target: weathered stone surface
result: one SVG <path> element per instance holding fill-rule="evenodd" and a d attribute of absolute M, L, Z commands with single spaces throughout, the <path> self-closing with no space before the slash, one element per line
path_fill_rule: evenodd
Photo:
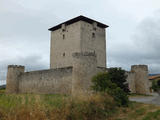
<path fill-rule="evenodd" d="M 18 93 L 19 89 L 18 90 L 19 84 L 19 76 L 24 73 L 25 66 L 24 68 L 24 66 L 10 65 L 8 67 L 7 77 L 6 92 L 7 93 Z"/>
<path fill-rule="evenodd" d="M 148 71 L 148 66 L 146 65 L 133 65 L 131 68 L 131 72 L 134 72 L 135 74 L 135 83 L 136 93 L 145 94 L 149 94 L 149 86 Z"/>
<path fill-rule="evenodd" d="M 129 72 L 127 72 L 128 77 L 127 78 L 127 82 L 128 80 L 130 90 L 132 93 L 145 94 L 149 94 L 150 92 L 150 86 L 148 76 L 148 66 L 146 65 L 135 65 L 131 66 L 131 71 Z"/>
<path fill-rule="evenodd" d="M 69 25 L 64 26 L 63 24 L 61 28 L 51 32 L 51 47 L 50 52 L 51 50 L 50 59 L 50 67 L 53 68 L 61 68 L 65 67 L 72 66 L 73 61 L 72 54 L 76 52 L 83 53 L 87 51 L 88 52 L 95 52 L 97 56 L 97 66 L 102 67 L 106 67 L 106 47 L 105 32 L 105 28 L 100 28 L 102 27 L 97 26 L 97 24 L 91 24 L 83 21 L 79 21 Z"/>
<path fill-rule="evenodd" d="M 82 53 L 74 53 L 73 56 L 73 66 L 72 83 L 72 93 L 73 95 L 77 95 L 83 92 L 89 92 L 91 89 L 91 79 L 97 72 L 97 61 L 95 53 L 91 53 L 86 52 Z"/>
<path fill-rule="evenodd" d="M 126 71 L 127 77 L 128 75 L 127 80 L 129 87 L 129 89 L 131 93 L 136 93 L 135 82 L 135 73 L 133 72 L 127 72 Z"/>
<path fill-rule="evenodd" d="M 64 94 L 71 94 L 71 90 L 72 74 L 72 67 L 67 67 L 65 68 L 51 69 L 47 70 L 35 71 L 30 72 L 26 72 L 20 75 L 19 78 L 19 93 L 36 93 L 49 94 L 53 93 L 55 94 L 59 93 Z"/>

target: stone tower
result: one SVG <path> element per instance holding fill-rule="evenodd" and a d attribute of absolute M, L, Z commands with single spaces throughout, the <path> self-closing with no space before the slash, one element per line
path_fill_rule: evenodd
<path fill-rule="evenodd" d="M 106 25 L 91 19 L 83 16 L 79 16 L 79 17 L 74 18 L 49 29 L 51 32 L 51 39 L 50 58 L 50 68 L 61 68 L 71 66 L 73 65 L 73 59 L 72 54 L 76 52 L 80 53 L 83 52 L 92 52 L 96 54 L 97 58 L 97 66 L 100 67 L 106 67 L 106 43 L 105 36 L 106 38 L 105 32 L 105 28 L 109 27 Z"/>
<path fill-rule="evenodd" d="M 24 73 L 25 66 L 24 68 L 24 66 L 10 65 L 8 67 L 7 77 L 6 92 L 7 93 L 18 93 L 19 83 L 19 79 L 18 79 L 20 74 Z"/>
<path fill-rule="evenodd" d="M 81 53 L 73 53 L 73 65 L 72 82 L 72 95 L 78 95 L 82 93 L 88 93 L 91 89 L 91 79 L 97 72 L 97 59 L 95 53 L 88 52 L 85 52 Z"/>
<path fill-rule="evenodd" d="M 136 77 L 134 77 L 135 83 L 134 82 L 135 87 L 135 92 L 141 94 L 149 94 L 149 86 L 148 71 L 148 66 L 146 65 L 134 65 L 132 66 L 131 67 L 131 72 L 135 74 L 134 76 Z"/>

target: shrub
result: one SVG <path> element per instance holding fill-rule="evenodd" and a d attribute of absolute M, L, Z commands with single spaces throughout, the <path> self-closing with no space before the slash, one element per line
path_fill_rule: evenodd
<path fill-rule="evenodd" d="M 120 106 L 128 106 L 129 101 L 128 98 L 127 94 L 119 87 L 115 83 L 111 82 L 111 79 L 109 73 L 103 72 L 105 73 L 99 73 L 95 76 L 92 79 L 92 81 L 93 85 L 91 86 L 94 91 L 99 92 L 106 92 L 113 97 L 116 102 L 117 105 Z"/>
<path fill-rule="evenodd" d="M 116 85 L 121 88 L 121 90 L 122 88 L 124 92 L 129 93 L 130 92 L 128 88 L 128 84 L 125 84 L 126 82 L 127 75 L 125 74 L 125 70 L 124 70 L 120 68 L 109 68 L 108 71 L 108 73 L 110 77 L 111 82 L 116 83 L 114 84 L 118 84 Z"/>
<path fill-rule="evenodd" d="M 107 88 L 110 86 L 111 86 L 112 82 L 110 81 L 110 77 L 108 73 L 104 72 L 105 73 L 99 73 L 92 78 L 92 80 L 93 86 L 91 86 L 93 90 L 97 91 L 95 92 L 101 91 L 99 92 L 104 92 L 106 89 Z"/>
<path fill-rule="evenodd" d="M 154 80 L 152 83 L 152 88 L 155 92 L 156 91 L 160 90 L 160 80 Z"/>
<path fill-rule="evenodd" d="M 117 87 L 114 89 L 109 89 L 108 93 L 113 97 L 116 102 L 117 105 L 119 106 L 123 106 L 127 107 L 129 103 L 129 100 L 127 95 L 121 88 Z"/>

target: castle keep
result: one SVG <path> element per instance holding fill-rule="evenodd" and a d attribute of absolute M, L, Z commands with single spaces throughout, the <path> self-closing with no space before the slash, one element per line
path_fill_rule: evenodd
<path fill-rule="evenodd" d="M 73 60 L 72 54 L 76 52 L 82 53 L 85 52 L 91 52 L 96 54 L 97 56 L 97 66 L 102 67 L 106 67 L 106 51 L 105 28 L 108 27 L 108 26 L 90 19 L 82 16 L 78 16 L 80 17 L 75 18 L 61 24 L 49 29 L 51 32 L 51 41 L 50 60 L 50 68 L 61 68 L 65 67 L 72 66 Z"/>
<path fill-rule="evenodd" d="M 51 32 L 51 36 L 50 59 L 50 69 L 46 70 L 42 70 L 36 71 L 25 72 L 25 66 L 9 65 L 8 67 L 6 93 L 32 93 L 53 94 L 69 94 L 76 95 L 82 92 L 89 92 L 91 84 L 91 78 L 99 72 L 107 71 L 106 60 L 106 32 L 105 30 L 108 26 L 104 24 L 83 16 L 79 16 L 49 29 Z M 139 93 L 148 94 L 149 90 L 148 81 L 148 70 L 147 66 L 136 65 L 138 66 L 132 66 L 131 71 L 126 73 L 128 76 L 127 81 L 128 81 L 131 92 L 135 93 Z"/>
<path fill-rule="evenodd" d="M 25 66 L 8 65 L 7 82 L 7 93 L 46 93 L 46 94 L 50 93 L 71 94 L 76 94 L 80 92 L 88 92 L 90 89 L 92 76 L 99 72 L 106 71 L 106 49 L 105 30 L 108 26 L 99 22 L 83 16 L 79 16 L 49 29 L 51 32 L 51 37 L 50 60 L 50 69 L 37 71 L 25 72 Z"/>

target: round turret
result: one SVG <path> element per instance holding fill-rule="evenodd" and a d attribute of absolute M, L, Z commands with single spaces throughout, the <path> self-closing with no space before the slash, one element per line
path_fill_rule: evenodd
<path fill-rule="evenodd" d="M 17 93 L 18 92 L 18 88 L 19 82 L 18 78 L 21 73 L 25 73 L 24 72 L 25 67 L 23 66 L 13 65 L 9 65 L 8 68 L 7 77 L 6 92 L 9 93 Z"/>
<path fill-rule="evenodd" d="M 136 93 L 143 94 L 149 94 L 149 86 L 148 71 L 148 66 L 146 65 L 133 65 L 131 68 L 131 72 L 135 73 L 135 85 Z"/>

